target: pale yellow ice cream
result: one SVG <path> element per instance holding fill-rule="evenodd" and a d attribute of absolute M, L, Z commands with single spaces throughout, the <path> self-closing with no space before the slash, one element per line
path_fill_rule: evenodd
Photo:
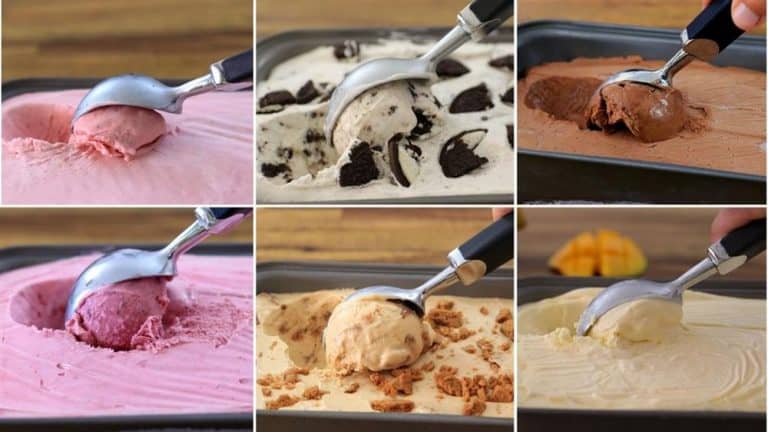
<path fill-rule="evenodd" d="M 339 371 L 380 371 L 409 365 L 415 362 L 426 348 L 432 347 L 433 333 L 430 327 L 413 311 L 404 305 L 380 299 L 362 299 L 354 301 L 343 302 L 334 309 L 324 333 L 325 341 L 326 364 Z"/>
<path fill-rule="evenodd" d="M 764 412 L 766 400 L 765 323 L 765 300 L 742 299 L 692 292 L 685 292 L 680 325 L 680 310 L 673 304 L 645 300 L 627 304 L 598 320 L 594 332 L 585 337 L 575 336 L 574 326 L 583 310 L 601 289 L 591 288 L 572 291 L 564 295 L 521 306 L 519 310 L 518 395 L 520 407 L 537 407 L 611 409 L 729 410 Z"/>

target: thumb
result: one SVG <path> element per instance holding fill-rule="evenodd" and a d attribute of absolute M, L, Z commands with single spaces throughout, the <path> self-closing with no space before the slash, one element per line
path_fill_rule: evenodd
<path fill-rule="evenodd" d="M 732 7 L 732 15 L 734 23 L 743 30 L 749 31 L 758 26 L 765 16 L 766 12 L 766 4 L 765 0 L 734 0 Z"/>

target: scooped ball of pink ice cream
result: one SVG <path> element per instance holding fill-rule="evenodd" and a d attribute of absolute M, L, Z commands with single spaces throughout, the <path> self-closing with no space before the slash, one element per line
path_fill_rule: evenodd
<path fill-rule="evenodd" d="M 73 316 L 66 324 L 66 329 L 79 340 L 93 346 L 121 350 L 127 350 L 143 347 L 162 337 L 163 327 L 162 320 L 169 303 L 166 287 L 166 280 L 162 278 L 144 278 L 123 282 L 105 287 L 95 292 L 84 299 Z"/>
<path fill-rule="evenodd" d="M 87 113 L 79 118 L 74 125 L 72 133 L 68 140 L 69 144 L 84 152 L 97 152 L 105 156 L 119 157 L 129 161 L 149 149 L 151 145 L 166 133 L 167 129 L 165 121 L 162 115 L 155 111 L 147 109 L 121 105 L 103 107 Z"/>

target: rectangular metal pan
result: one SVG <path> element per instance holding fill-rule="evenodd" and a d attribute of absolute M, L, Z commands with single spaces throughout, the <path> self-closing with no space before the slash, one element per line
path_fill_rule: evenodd
<path fill-rule="evenodd" d="M 0 431 L 14 432 L 18 431 L 33 432 L 68 431 L 77 432 L 87 430 L 111 432 L 112 431 L 169 431 L 177 430 L 201 432 L 206 431 L 239 432 L 251 431 L 253 426 L 253 412 L 237 413 L 156 414 L 146 415 L 74 417 L 0 418 Z M 68 245 L 66 246 L 43 246 L 15 247 L 0 249 L 0 273 L 24 267 L 85 254 L 109 251 L 121 247 L 136 247 L 144 249 L 157 249 L 162 245 Z M 252 244 L 203 244 L 194 248 L 191 253 L 196 254 L 233 256 L 253 256 Z"/>
<path fill-rule="evenodd" d="M 349 40 L 356 40 L 363 43 L 375 43 L 382 39 L 405 38 L 416 41 L 424 41 L 437 40 L 451 28 L 408 28 L 394 29 L 370 28 L 364 29 L 317 30 L 304 30 L 283 32 L 257 41 L 256 82 L 266 80 L 274 67 L 291 58 L 320 46 L 326 46 Z M 419 197 L 380 199 L 371 199 L 313 202 L 313 204 L 399 204 L 408 205 L 431 204 L 512 204 L 514 200 L 513 193 L 507 194 L 490 194 L 460 195 L 436 197 Z M 514 33 L 512 27 L 504 27 L 483 42 L 514 42 Z M 282 204 L 277 202 L 264 204 Z"/>
<path fill-rule="evenodd" d="M 524 149 L 518 147 L 518 193 L 520 202 L 580 201 L 604 202 L 693 203 L 752 204 L 765 203 L 767 177 L 664 163 L 649 162 Z M 538 21 L 522 24 L 518 30 L 518 79 L 524 78 L 529 69 L 537 65 L 558 61 L 566 61 L 579 57 L 599 57 L 637 55 L 650 59 L 668 59 L 680 46 L 680 32 L 675 30 L 557 21 Z M 712 62 L 721 66 L 735 66 L 764 71 L 766 67 L 766 46 L 764 37 L 742 36 Z"/>
<path fill-rule="evenodd" d="M 282 411 L 256 410 L 257 431 L 303 432 L 310 423 L 314 432 L 343 432 L 364 430 L 368 432 L 388 432 L 396 430 L 410 431 L 461 432 L 487 431 L 506 432 L 513 430 L 513 419 L 473 417 L 454 415 L 404 414 L 307 411 L 286 410 Z M 326 263 L 266 263 L 257 265 L 257 293 L 264 292 L 275 293 L 308 291 L 337 288 L 352 288 L 380 284 L 408 287 L 414 287 L 443 269 L 438 267 Z M 501 269 L 483 279 L 470 289 L 454 286 L 440 293 L 472 297 L 490 297 L 513 298 L 514 277 L 512 269 Z"/>
<path fill-rule="evenodd" d="M 660 411 L 638 410 L 582 410 L 531 408 L 519 407 L 517 417 L 520 432 L 533 431 L 568 430 L 570 432 L 646 432 L 656 430 L 683 432 L 719 432 L 764 431 L 766 427 L 766 413 L 752 413 L 717 411 Z M 556 296 L 577 288 L 607 286 L 619 280 L 603 278 L 534 277 L 519 279 L 518 284 L 518 306 Z M 729 281 L 715 280 L 702 282 L 695 290 L 709 293 L 736 297 L 765 299 L 766 293 L 765 281 Z"/>

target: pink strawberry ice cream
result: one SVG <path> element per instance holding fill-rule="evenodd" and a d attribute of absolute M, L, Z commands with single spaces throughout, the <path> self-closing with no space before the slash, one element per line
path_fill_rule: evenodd
<path fill-rule="evenodd" d="M 95 347 L 77 339 L 65 329 L 64 318 L 65 305 L 72 285 L 80 272 L 97 257 L 85 256 L 28 267 L 0 274 L 0 421 L 5 417 L 29 417 L 248 412 L 252 411 L 253 383 L 253 259 L 249 257 L 223 257 L 186 255 L 178 261 L 179 275 L 165 285 L 157 283 L 135 288 L 147 297 L 161 295 L 153 305 L 145 304 L 153 329 L 160 332 L 144 342 L 138 349 L 122 350 Z M 79 309 L 86 323 L 100 313 L 99 306 L 109 309 L 119 303 L 127 306 L 126 294 L 130 287 L 116 285 L 100 299 L 95 295 Z M 91 332 L 101 337 L 105 334 L 123 337 L 131 332 L 113 332 L 108 325 L 105 332 L 91 328 Z M 167 305 L 159 323 L 153 318 L 160 315 L 163 302 Z"/>
<path fill-rule="evenodd" d="M 94 110 L 80 117 L 75 123 L 71 134 L 67 142 L 76 149 L 85 153 L 96 152 L 100 155 L 118 157 L 128 161 L 149 150 L 149 146 L 156 142 L 166 131 L 165 119 L 157 111 L 127 106 L 109 106 Z M 16 138 L 23 140 L 31 138 Z"/>
<path fill-rule="evenodd" d="M 178 115 L 127 107 L 105 107 L 79 118 L 72 132 L 69 127 L 75 108 L 87 91 L 82 89 L 65 91 L 29 93 L 4 101 L 2 108 L 2 199 L 4 204 L 133 205 L 159 204 L 196 205 L 203 203 L 210 205 L 250 204 L 253 200 L 253 92 L 215 92 L 198 95 L 185 101 L 183 114 Z"/>
<path fill-rule="evenodd" d="M 169 301 L 166 291 L 166 281 L 161 278 L 144 278 L 124 282 L 105 287 L 85 298 L 72 317 L 66 324 L 66 329 L 78 339 L 91 345 L 118 350 L 124 350 L 144 347 L 161 338 L 163 334 L 162 318 L 167 308 Z"/>

